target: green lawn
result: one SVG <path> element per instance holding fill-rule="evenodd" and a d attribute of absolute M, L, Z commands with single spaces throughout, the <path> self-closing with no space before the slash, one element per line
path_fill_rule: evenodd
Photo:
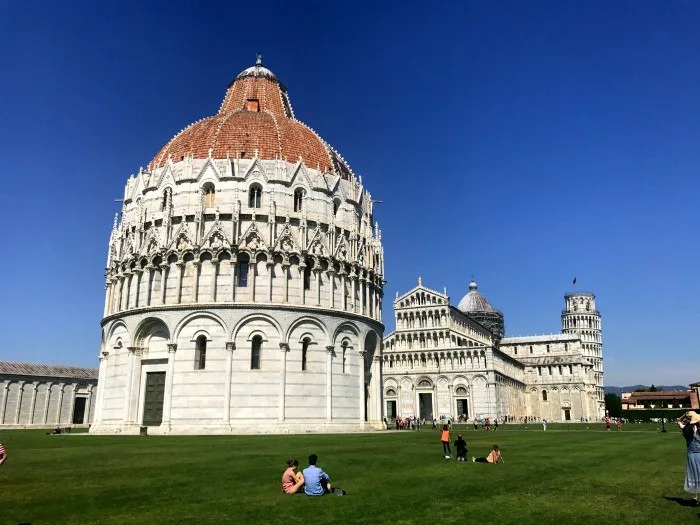
<path fill-rule="evenodd" d="M 627 425 L 623 431 L 603 432 L 600 425 L 551 425 L 545 433 L 539 425 L 507 425 L 497 433 L 464 429 L 470 455 L 485 455 L 494 441 L 500 443 L 506 463 L 502 465 L 444 462 L 437 432 L 429 430 L 352 435 L 258 436 L 222 437 L 140 437 L 48 436 L 42 431 L 4 431 L 0 435 L 10 457 L 0 469 L 0 523 L 58 524 L 195 523 L 392 523 L 518 523 L 606 523 L 681 523 L 698 518 L 699 510 L 666 498 L 686 498 L 683 489 L 685 442 L 673 426 L 667 434 L 657 432 L 658 425 Z M 319 463 L 349 495 L 315 498 L 282 495 L 279 481 L 287 458 L 296 457 L 303 463 L 310 452 L 319 454 Z"/>

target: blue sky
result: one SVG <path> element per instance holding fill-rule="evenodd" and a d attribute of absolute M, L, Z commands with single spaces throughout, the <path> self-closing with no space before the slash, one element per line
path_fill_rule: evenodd
<path fill-rule="evenodd" d="M 267 4 L 164 2 L 4 2 L 0 13 L 0 145 L 1 157 L 0 214 L 3 255 L 0 259 L 0 359 L 96 366 L 104 297 L 103 278 L 108 236 L 126 178 L 146 164 L 168 139 L 192 121 L 216 113 L 228 83 L 261 52 L 265 63 L 287 85 L 297 117 L 313 127 L 346 157 L 376 199 L 386 254 L 386 331 L 393 330 L 391 298 L 412 288 L 420 274 L 428 287 L 447 291 L 457 305 L 473 273 L 484 295 L 505 313 L 508 336 L 558 332 L 563 299 L 575 275 L 578 289 L 594 291 L 603 317 L 606 384 L 686 383 L 700 380 L 700 355 L 694 329 L 698 326 L 697 285 L 700 142 L 699 3 L 642 1 L 393 3 L 284 2 Z"/>

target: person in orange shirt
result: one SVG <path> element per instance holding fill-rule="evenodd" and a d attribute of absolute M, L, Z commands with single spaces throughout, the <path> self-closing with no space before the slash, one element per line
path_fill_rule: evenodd
<path fill-rule="evenodd" d="M 441 434 L 441 440 L 443 447 L 444 454 L 446 459 L 449 459 L 451 455 L 449 429 L 448 425 L 444 425 Z"/>
<path fill-rule="evenodd" d="M 489 463 L 494 464 L 499 462 L 504 462 L 503 458 L 498 445 L 494 444 L 490 453 L 487 457 L 472 457 L 472 461 L 475 462 Z"/>

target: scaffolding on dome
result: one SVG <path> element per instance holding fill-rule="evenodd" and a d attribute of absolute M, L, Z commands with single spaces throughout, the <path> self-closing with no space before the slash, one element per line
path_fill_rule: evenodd
<path fill-rule="evenodd" d="M 468 312 L 465 314 L 482 325 L 487 328 L 496 335 L 499 340 L 503 338 L 505 334 L 504 319 L 503 313 L 499 310 L 495 310 L 491 311 L 478 311 Z"/>

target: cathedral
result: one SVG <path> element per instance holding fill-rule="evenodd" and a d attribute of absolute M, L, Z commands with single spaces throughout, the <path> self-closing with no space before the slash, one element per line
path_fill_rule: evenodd
<path fill-rule="evenodd" d="M 89 432 L 100 434 L 196 434 L 265 432 L 356 431 L 382 427 L 382 394 L 380 376 L 384 258 L 380 232 L 374 220 L 371 194 L 341 155 L 295 115 L 287 88 L 259 59 L 229 83 L 217 113 L 197 121 L 175 134 L 140 172 L 126 181 L 121 217 L 115 217 L 108 248 L 105 301 L 94 420 Z"/>
<path fill-rule="evenodd" d="M 559 421 L 597 420 L 604 415 L 601 318 L 596 308 L 594 294 L 585 292 L 565 294 L 565 308 L 561 313 L 562 333 L 505 338 L 504 317 L 477 290 L 477 284 L 472 280 L 469 291 L 455 308 L 447 295 L 425 287 L 419 277 L 417 286 L 394 300 L 396 330 L 384 338 L 382 363 L 386 417 L 417 417 L 422 419 L 466 417 L 471 420 L 487 418 L 521 421 L 526 417 L 536 420 Z"/>

